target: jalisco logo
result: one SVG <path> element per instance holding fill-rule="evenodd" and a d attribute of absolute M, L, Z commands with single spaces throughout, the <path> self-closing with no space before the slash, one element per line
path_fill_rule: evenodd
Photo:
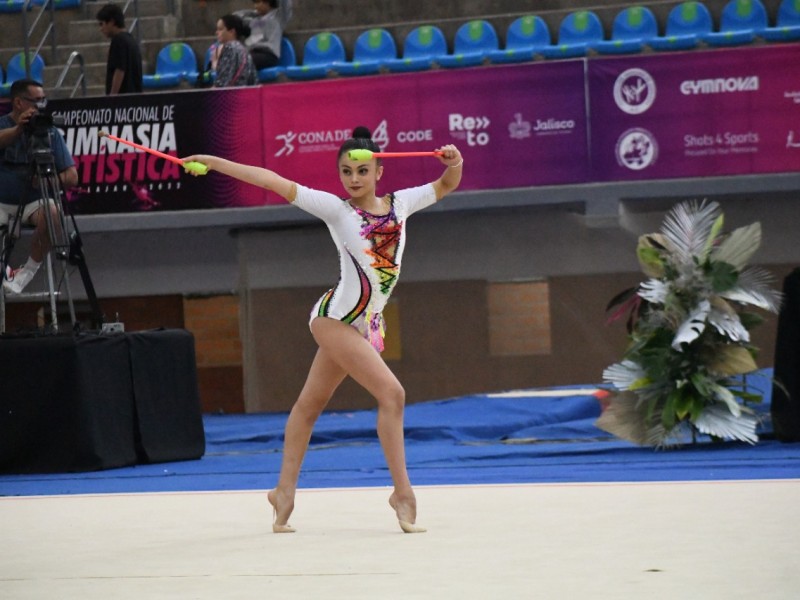
<path fill-rule="evenodd" d="M 734 77 L 693 80 L 686 80 L 681 83 L 679 88 L 682 94 L 687 95 L 730 93 L 759 91 L 759 76 L 744 76 L 742 77 Z"/>
<path fill-rule="evenodd" d="M 639 68 L 631 68 L 621 73 L 616 79 L 613 90 L 613 95 L 615 102 L 619 109 L 626 113 L 634 115 L 643 113 L 649 109 L 655 100 L 657 91 L 655 81 L 647 71 Z"/>
<path fill-rule="evenodd" d="M 653 164 L 657 158 L 658 148 L 655 138 L 651 132 L 641 128 L 633 128 L 623 133 L 618 140 L 616 147 L 616 156 L 617 160 L 620 165 L 632 170 L 642 170 Z"/>
<path fill-rule="evenodd" d="M 571 119 L 563 119 L 549 118 L 545 120 L 541 119 L 537 119 L 536 124 L 533 130 L 538 135 L 569 133 L 575 128 L 575 121 Z"/>
<path fill-rule="evenodd" d="M 520 140 L 531 137 L 532 131 L 537 135 L 545 135 L 571 133 L 575 129 L 576 125 L 575 121 L 571 119 L 559 119 L 551 117 L 546 119 L 537 118 L 534 127 L 529 120 L 524 120 L 521 113 L 515 113 L 514 120 L 508 125 L 509 135 L 510 138 Z"/>
<path fill-rule="evenodd" d="M 526 120 L 523 120 L 521 113 L 515 113 L 513 122 L 508 125 L 509 135 L 510 138 L 519 140 L 529 138 L 531 134 L 532 127 L 530 122 Z"/>
<path fill-rule="evenodd" d="M 465 140 L 468 146 L 487 146 L 490 140 L 490 134 L 486 131 L 491 123 L 490 118 L 483 116 L 465 116 L 459 113 L 452 113 L 448 115 L 449 130 L 452 137 Z"/>

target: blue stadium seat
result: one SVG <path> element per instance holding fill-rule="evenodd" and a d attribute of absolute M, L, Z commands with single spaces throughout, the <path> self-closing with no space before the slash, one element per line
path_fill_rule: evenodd
<path fill-rule="evenodd" d="M 199 76 L 197 57 L 192 47 L 185 43 L 179 42 L 173 42 L 163 47 L 157 55 L 155 73 L 143 76 L 143 88 L 158 89 L 178 86 L 183 80 L 195 85 Z"/>
<path fill-rule="evenodd" d="M 594 12 L 584 10 L 568 14 L 560 23 L 557 44 L 542 48 L 542 54 L 547 58 L 566 58 L 584 56 L 599 42 L 604 39 L 604 34 L 602 24 L 599 18 Z"/>
<path fill-rule="evenodd" d="M 705 35 L 702 40 L 710 46 L 732 46 L 752 43 L 768 26 L 768 19 L 766 10 L 761 0 L 730 0 L 724 7 L 722 11 L 719 30 Z"/>
<path fill-rule="evenodd" d="M 769 27 L 758 34 L 764 39 L 770 41 L 791 41 L 800 39 L 800 0 L 782 0 L 778 10 L 775 27 Z"/>
<path fill-rule="evenodd" d="M 443 56 L 447 55 L 447 44 L 446 39 L 441 29 L 433 25 L 424 25 L 415 28 L 406 35 L 403 44 L 403 54 L 402 58 L 386 61 L 385 66 L 391 72 L 406 72 L 428 70 Z"/>
<path fill-rule="evenodd" d="M 488 53 L 489 62 L 497 64 L 522 62 L 532 60 L 543 47 L 551 45 L 551 36 L 548 26 L 540 16 L 527 15 L 515 19 L 509 26 L 506 33 L 505 45 L 502 50 L 494 50 Z"/>
<path fill-rule="evenodd" d="M 658 24 L 655 16 L 649 8 L 641 6 L 633 6 L 624 9 L 617 14 L 613 22 L 611 39 L 602 41 L 596 44 L 595 49 L 599 54 L 625 54 L 641 52 L 653 38 L 658 37 Z"/>
<path fill-rule="evenodd" d="M 212 85 L 216 78 L 216 72 L 210 68 L 213 55 L 219 45 L 218 41 L 214 41 L 207 49 L 204 55 L 204 59 L 201 66 L 200 77 L 198 80 L 198 85 L 204 86 L 208 86 Z"/>
<path fill-rule="evenodd" d="M 13 13 L 22 12 L 24 4 L 24 0 L 0 0 L 0 13 Z M 33 5 L 29 5 L 27 10 L 31 10 L 32 6 Z"/>
<path fill-rule="evenodd" d="M 52 0 L 55 9 L 76 8 L 80 7 L 82 0 Z M 44 5 L 48 0 L 32 0 L 32 4 L 38 6 Z"/>
<path fill-rule="evenodd" d="M 713 31 L 713 23 L 711 15 L 707 7 L 700 2 L 691 0 L 682 3 L 671 10 L 668 17 L 664 36 L 652 39 L 648 44 L 652 49 L 660 51 L 677 50 L 685 50 L 695 48 L 702 41 L 703 37 Z"/>
<path fill-rule="evenodd" d="M 280 75 L 285 74 L 287 68 L 291 66 L 297 66 L 297 62 L 296 53 L 293 45 L 288 38 L 283 37 L 281 41 L 281 53 L 278 65 L 273 67 L 269 67 L 259 70 L 257 74 L 259 82 L 264 83 L 277 80 Z"/>
<path fill-rule="evenodd" d="M 437 61 L 441 67 L 454 68 L 480 65 L 487 60 L 489 52 L 499 50 L 499 40 L 494 26 L 486 20 L 473 20 L 460 26 L 455 35 L 453 53 L 440 57 Z"/>
<path fill-rule="evenodd" d="M 375 74 L 381 72 L 385 63 L 389 60 L 398 59 L 397 49 L 394 39 L 388 30 L 381 28 L 374 28 L 361 33 L 355 41 L 352 61 L 336 62 L 333 69 L 339 74 L 347 76 Z"/>
<path fill-rule="evenodd" d="M 303 80 L 323 78 L 333 72 L 333 63 L 346 61 L 345 49 L 341 39 L 337 34 L 330 32 L 320 32 L 308 39 L 304 45 L 302 64 L 286 67 L 286 75 L 292 79 Z"/>
<path fill-rule="evenodd" d="M 10 59 L 6 69 L 5 79 L 0 88 L 0 96 L 9 96 L 11 85 L 16 81 L 27 77 L 26 72 L 25 52 L 19 52 Z M 45 65 L 44 60 L 37 54 L 30 63 L 30 78 L 43 83 L 43 72 Z"/>

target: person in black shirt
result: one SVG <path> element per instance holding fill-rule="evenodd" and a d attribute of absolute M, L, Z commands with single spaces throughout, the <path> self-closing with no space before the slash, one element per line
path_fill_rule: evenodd
<path fill-rule="evenodd" d="M 107 63 L 105 89 L 107 95 L 112 95 L 142 92 L 142 60 L 141 53 L 137 40 L 125 29 L 124 15 L 121 8 L 117 4 L 110 3 L 103 6 L 97 13 L 96 17 L 102 34 L 111 40 Z"/>

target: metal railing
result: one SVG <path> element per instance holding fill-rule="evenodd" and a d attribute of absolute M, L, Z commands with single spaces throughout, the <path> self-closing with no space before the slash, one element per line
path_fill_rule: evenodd
<path fill-rule="evenodd" d="M 55 89 L 61 89 L 68 74 L 73 64 L 77 61 L 78 65 L 78 76 L 69 96 L 70 98 L 74 97 L 79 85 L 82 91 L 82 96 L 86 96 L 87 88 L 85 72 L 85 65 L 83 57 L 79 52 L 73 51 L 70 55 L 55 84 Z"/>
<path fill-rule="evenodd" d="M 23 5 L 22 16 L 24 39 L 23 45 L 25 56 L 25 63 L 26 77 L 31 77 L 30 66 L 32 58 L 39 54 L 46 41 L 50 38 L 51 46 L 51 61 L 56 61 L 56 49 L 55 4 L 54 0 L 45 0 L 43 4 L 36 7 L 36 16 L 28 29 L 28 13 L 33 0 L 25 0 Z M 46 21 L 42 21 L 47 11 L 50 17 L 50 22 L 46 24 L 44 32 L 35 50 L 31 54 L 31 39 L 40 23 L 46 23 Z"/>
<path fill-rule="evenodd" d="M 129 6 L 133 5 L 133 20 L 127 28 L 130 33 L 136 37 L 137 42 L 141 47 L 142 40 L 141 27 L 139 27 L 139 9 L 138 0 L 128 0 L 122 9 L 123 14 L 127 14 Z"/>

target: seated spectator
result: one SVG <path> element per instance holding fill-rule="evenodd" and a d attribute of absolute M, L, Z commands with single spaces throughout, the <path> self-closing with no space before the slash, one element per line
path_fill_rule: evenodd
<path fill-rule="evenodd" d="M 254 10 L 237 12 L 249 27 L 251 32 L 245 40 L 245 44 L 252 54 L 256 70 L 276 66 L 279 62 L 281 50 L 281 41 L 284 29 L 292 16 L 292 0 L 253 0 Z"/>
<path fill-rule="evenodd" d="M 51 233 L 48 227 L 48 221 L 57 227 L 61 214 L 53 199 L 43 200 L 37 181 L 32 175 L 32 150 L 36 147 L 35 129 L 31 127 L 31 119 L 47 107 L 47 99 L 41 83 L 31 79 L 20 79 L 13 83 L 10 88 L 11 112 L 0 118 L 0 224 L 13 224 L 18 215 L 22 223 L 36 227 L 31 241 L 30 254 L 26 263 L 18 269 L 11 269 L 7 264 L 2 284 L 5 291 L 15 294 L 21 293 L 34 276 L 51 247 Z M 61 133 L 55 127 L 47 126 L 45 132 L 49 140 L 54 162 L 54 170 L 64 191 L 78 184 L 78 174 L 72 157 Z M 50 210 L 49 218 L 43 209 L 46 205 Z"/>
<path fill-rule="evenodd" d="M 220 18 L 217 23 L 216 32 L 219 53 L 212 54 L 211 63 L 216 72 L 214 87 L 228 87 L 254 85 L 257 81 L 256 72 L 251 55 L 240 40 L 248 35 L 249 30 L 240 17 L 232 14 L 228 14 Z"/>

